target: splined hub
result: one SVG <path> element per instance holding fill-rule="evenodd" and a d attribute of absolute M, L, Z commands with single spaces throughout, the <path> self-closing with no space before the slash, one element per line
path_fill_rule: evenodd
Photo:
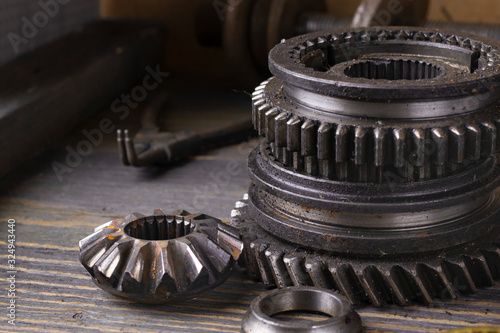
<path fill-rule="evenodd" d="M 498 244 L 500 231 L 500 167 L 497 154 L 497 134 L 500 124 L 499 106 L 500 94 L 500 44 L 485 38 L 419 28 L 384 27 L 340 32 L 321 32 L 296 37 L 278 44 L 269 55 L 269 68 L 275 76 L 259 85 L 253 95 L 253 118 L 256 130 L 266 139 L 249 156 L 249 168 L 252 181 L 248 195 L 233 211 L 233 222 L 241 231 L 246 246 L 245 255 L 249 272 L 267 283 L 274 283 L 281 287 L 291 285 L 314 285 L 339 289 L 354 302 L 369 301 L 378 306 L 388 302 L 405 305 L 412 301 L 431 302 L 431 298 L 455 298 L 457 292 L 470 293 L 479 287 L 492 285 L 500 276 L 500 252 Z"/>

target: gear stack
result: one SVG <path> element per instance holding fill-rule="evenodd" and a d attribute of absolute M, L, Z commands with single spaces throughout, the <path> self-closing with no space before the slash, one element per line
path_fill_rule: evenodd
<path fill-rule="evenodd" d="M 375 305 L 390 303 L 406 305 L 412 302 L 431 303 L 434 298 L 449 299 L 492 285 L 500 276 L 500 166 L 498 159 L 500 120 L 500 46 L 497 42 L 480 37 L 422 28 L 383 27 L 309 34 L 282 41 L 269 54 L 269 67 L 274 77 L 262 83 L 253 94 L 253 119 L 255 127 L 264 140 L 249 156 L 249 169 L 252 181 L 248 194 L 234 209 L 232 222 L 241 232 L 245 246 L 244 256 L 249 273 L 267 283 L 283 287 L 293 285 L 311 285 L 340 290 L 354 303 L 370 302 Z"/>

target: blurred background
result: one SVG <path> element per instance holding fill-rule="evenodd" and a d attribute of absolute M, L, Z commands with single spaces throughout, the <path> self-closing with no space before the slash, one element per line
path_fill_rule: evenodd
<path fill-rule="evenodd" d="M 165 87 L 148 95 L 148 100 L 159 94 L 160 99 L 142 121 L 137 119 L 132 125 L 131 135 L 141 128 L 152 126 L 160 131 L 197 130 L 220 131 L 230 134 L 249 124 L 249 96 L 255 86 L 270 76 L 267 67 L 267 53 L 282 39 L 313 31 L 380 25 L 412 25 L 463 30 L 500 40 L 500 2 L 493 0 L 260 0 L 100 0 L 39 0 L 3 0 L 0 5 L 0 75 L 11 78 L 0 83 L 0 152 L 5 157 L 0 165 L 0 177 L 44 150 L 49 145 L 92 115 L 109 107 L 112 102 L 141 81 L 146 75 L 148 66 L 169 74 Z M 183 114 L 204 119 L 195 125 L 181 117 L 177 120 L 161 118 L 167 103 L 171 114 Z M 149 139 L 135 147 L 140 150 L 150 144 Z M 226 118 L 231 118 L 229 124 L 220 124 Z M 122 158 L 127 165 L 127 157 L 122 153 Z M 219 117 L 214 116 L 214 112 L 221 112 Z M 43 114 L 43 119 L 33 120 Z"/>

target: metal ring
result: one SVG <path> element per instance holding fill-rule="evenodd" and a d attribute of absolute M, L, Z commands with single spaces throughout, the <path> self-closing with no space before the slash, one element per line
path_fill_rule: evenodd
<path fill-rule="evenodd" d="M 338 293 L 330 290 L 312 287 L 287 287 L 287 288 L 272 290 L 261 295 L 252 301 L 250 309 L 243 318 L 242 325 L 242 332 L 248 333 L 261 332 L 279 333 L 284 332 L 361 332 L 361 322 L 359 316 L 351 307 L 350 303 L 345 297 Z M 273 315 L 284 312 L 297 310 L 319 312 L 332 316 L 329 319 L 316 322 L 304 322 L 282 321 L 278 319 L 272 318 Z"/>

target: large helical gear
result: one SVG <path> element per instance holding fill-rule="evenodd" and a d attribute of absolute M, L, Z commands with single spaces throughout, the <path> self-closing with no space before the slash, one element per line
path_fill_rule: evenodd
<path fill-rule="evenodd" d="M 500 276 L 500 164 L 498 159 L 500 80 L 500 44 L 480 37 L 421 28 L 381 27 L 309 34 L 282 41 L 269 54 L 269 66 L 274 77 L 262 83 L 253 94 L 253 118 L 255 127 L 265 139 L 249 156 L 249 171 L 252 182 L 247 197 L 237 203 L 231 223 L 241 231 L 245 245 L 244 255 L 248 271 L 265 283 L 279 286 L 298 285 L 316 285 L 340 290 L 354 303 L 370 302 L 375 305 L 390 303 L 404 305 L 414 302 L 431 303 L 433 298 L 452 299 L 461 293 L 473 293 L 480 287 L 491 286 Z"/>
<path fill-rule="evenodd" d="M 261 280 L 264 284 L 275 285 L 279 287 L 307 285 L 339 290 L 354 304 L 370 303 L 375 306 L 381 306 L 389 303 L 404 306 L 414 303 L 429 304 L 436 298 L 447 300 L 456 299 L 457 295 L 474 293 L 479 288 L 492 286 L 500 277 L 500 244 L 498 236 L 476 240 L 484 246 L 472 244 L 457 250 L 445 251 L 438 254 L 424 255 L 398 259 L 386 258 L 384 253 L 379 253 L 377 258 L 362 259 L 316 251 L 281 240 L 264 230 L 252 220 L 248 211 L 248 194 L 240 200 L 232 212 L 232 224 L 238 227 L 243 238 L 245 247 L 244 256 L 247 272 Z"/>

